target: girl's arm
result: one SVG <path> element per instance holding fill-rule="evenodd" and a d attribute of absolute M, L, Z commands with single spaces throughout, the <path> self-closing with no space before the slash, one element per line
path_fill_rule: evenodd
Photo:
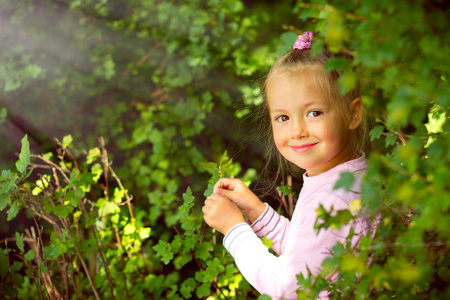
<path fill-rule="evenodd" d="M 296 292 L 298 288 L 296 275 L 301 273 L 307 278 L 309 269 L 316 276 L 320 271 L 320 267 L 324 259 L 331 255 L 331 248 L 338 242 L 344 242 L 352 225 L 343 226 L 340 230 L 322 230 L 317 234 L 314 225 L 317 216 L 316 211 L 317 201 L 314 205 L 304 206 L 294 213 L 295 217 L 291 223 L 289 233 L 285 238 L 287 241 L 283 254 L 277 257 L 269 252 L 267 248 L 256 235 L 248 224 L 244 223 L 239 224 L 231 229 L 224 239 L 224 245 L 234 258 L 237 265 L 244 276 L 260 293 L 269 295 L 274 298 L 297 299 Z M 338 210 L 349 206 L 339 198 L 329 195 L 323 199 Z M 358 238 L 358 233 L 362 232 L 361 226 L 355 225 L 355 238 L 351 246 L 356 246 Z"/>

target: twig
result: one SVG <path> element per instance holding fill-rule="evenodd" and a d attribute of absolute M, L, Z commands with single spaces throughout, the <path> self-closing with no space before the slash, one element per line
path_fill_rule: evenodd
<path fill-rule="evenodd" d="M 69 264 L 71 274 L 71 278 L 74 290 L 75 290 L 75 294 L 77 295 L 77 299 L 80 299 L 81 296 L 80 296 L 75 279 L 75 275 L 74 271 L 72 267 L 72 263 Z M 69 252 L 69 261 L 72 262 L 73 260 L 72 256 Z"/>
<path fill-rule="evenodd" d="M 284 208 L 287 213 L 289 212 L 289 210 L 288 206 L 286 202 L 284 193 L 283 193 L 280 191 L 278 191 L 278 195 L 279 195 L 281 201 Z"/>
<path fill-rule="evenodd" d="M 41 155 L 30 154 L 31 157 L 39 158 L 40 159 L 46 163 L 52 166 L 60 172 L 68 184 L 69 182 L 70 184 L 70 180 L 65 173 L 69 174 L 71 172 L 67 171 L 69 170 L 65 171 L 58 165 L 49 160 L 46 159 Z"/>
<path fill-rule="evenodd" d="M 200 263 L 196 257 L 194 252 L 191 249 L 190 251 L 191 255 L 197 264 L 200 268 L 200 269 L 205 270 L 205 269 Z M 185 240 L 181 233 L 179 231 L 176 226 L 173 226 L 173 228 L 180 237 L 182 240 L 183 241 Z"/>
<path fill-rule="evenodd" d="M 53 139 L 56 141 L 56 142 L 61 148 L 63 152 L 62 151 L 61 157 L 61 161 L 63 161 L 65 163 L 63 159 L 66 153 L 67 153 L 67 155 L 74 163 L 74 165 L 75 169 L 80 170 L 79 167 L 77 160 L 75 156 L 69 148 L 63 146 L 61 142 L 56 138 Z"/>
<path fill-rule="evenodd" d="M 160 47 L 165 40 L 165 39 L 162 41 L 161 41 L 156 44 L 132 67 L 130 71 L 124 70 L 122 73 L 122 75 L 124 75 L 128 72 L 132 71 L 137 68 L 145 62 L 152 54 L 155 51 Z"/>
<path fill-rule="evenodd" d="M 108 264 L 107 264 L 103 254 L 102 244 L 97 235 L 97 228 L 92 225 L 91 224 L 90 228 L 93 233 L 94 237 L 97 242 L 99 249 L 98 251 L 100 255 L 103 265 L 104 265 L 110 289 L 112 299 L 115 299 L 114 294 L 114 289 L 112 281 L 110 276 Z M 79 205 L 82 209 L 85 216 L 89 216 L 82 201 L 81 200 Z"/>
<path fill-rule="evenodd" d="M 133 198 L 129 195 L 128 196 L 128 192 L 124 187 L 121 181 L 116 174 L 112 168 L 110 163 L 109 162 L 106 154 L 106 150 L 103 137 L 100 137 L 99 140 L 100 143 L 102 148 L 102 157 L 105 156 L 105 157 L 101 159 L 104 161 L 105 167 L 106 168 L 111 172 L 111 174 L 118 184 L 121 190 L 124 190 L 125 192 L 126 201 L 123 203 L 120 204 L 122 205 L 127 204 L 131 218 L 134 219 L 134 215 L 131 202 Z"/>
<path fill-rule="evenodd" d="M 80 251 L 76 245 L 74 246 L 77 251 L 77 254 L 80 261 L 85 271 L 86 277 L 87 277 L 96 299 L 99 300 L 101 299 L 95 286 L 90 274 L 87 266 L 86 263 L 82 257 L 80 253 Z"/>
<path fill-rule="evenodd" d="M 101 160 L 103 165 L 104 171 L 105 183 L 105 187 L 103 188 L 105 196 L 106 197 L 108 197 L 109 185 L 109 175 L 108 177 L 109 171 L 109 167 L 110 167 L 108 159 L 107 153 L 104 142 L 104 138 L 103 137 L 99 137 L 98 139 L 101 145 L 102 149 Z"/>
<path fill-rule="evenodd" d="M 11 269 L 11 266 L 9 258 L 9 251 L 8 244 L 7 242 L 5 243 L 6 253 L 8 264 L 8 269 L 10 277 L 11 283 L 13 286 L 13 281 Z"/>
<path fill-rule="evenodd" d="M 101 240 L 98 237 L 96 233 L 97 229 L 92 225 L 90 226 L 95 238 L 97 241 L 99 248 L 99 252 L 102 262 L 104 266 L 106 275 L 108 280 L 109 285 L 111 294 L 110 298 L 113 299 L 115 299 L 114 293 L 114 289 L 112 280 L 110 276 L 109 267 L 105 259 L 103 252 Z"/>
<path fill-rule="evenodd" d="M 124 284 L 125 292 L 127 299 L 129 299 L 130 298 L 128 289 L 126 280 L 126 276 L 123 270 L 125 270 L 125 266 L 124 261 L 121 256 L 122 267 L 122 271 L 121 272 Z"/>
<path fill-rule="evenodd" d="M 289 214 L 289 208 L 286 201 L 284 193 L 281 191 L 279 190 L 277 191 L 280 198 L 280 200 L 287 214 L 288 212 Z M 284 184 L 284 182 L 281 183 Z"/>
<path fill-rule="evenodd" d="M 17 238 L 15 237 L 9 237 L 11 238 L 7 238 L 0 240 L 0 244 L 4 243 L 6 244 L 8 242 L 16 242 L 17 240 Z M 23 241 L 30 243 L 35 243 L 36 241 L 31 238 L 27 238 L 25 237 L 24 236 Z"/>
<path fill-rule="evenodd" d="M 36 238 L 35 234 L 34 229 L 35 228 L 31 227 L 33 233 L 31 233 L 26 227 L 24 231 L 26 236 L 30 237 L 25 239 L 24 240 L 28 242 L 31 249 L 36 253 L 35 258 L 36 263 L 38 270 L 38 280 L 35 280 L 35 284 L 37 288 L 39 296 L 40 299 L 44 299 L 41 292 L 41 288 L 40 269 L 40 264 L 38 260 L 39 255 L 39 242 Z M 34 271 L 33 269 L 33 273 L 34 275 Z"/>
<path fill-rule="evenodd" d="M 68 270 L 67 256 L 65 253 L 63 256 L 63 267 L 64 269 L 63 280 L 66 291 L 65 296 L 66 300 L 70 299 L 69 298 L 69 287 Z"/>
<path fill-rule="evenodd" d="M 292 192 L 292 175 L 289 175 L 287 178 L 288 184 L 291 188 L 291 194 L 290 192 L 288 196 L 289 204 L 289 215 L 292 217 L 294 209 L 294 202 Z"/>
<path fill-rule="evenodd" d="M 56 295 L 60 296 L 59 292 L 57 291 L 55 286 L 52 283 L 51 278 L 49 274 L 49 268 L 47 262 L 47 260 L 45 254 L 45 250 L 42 244 L 42 249 L 43 261 L 47 269 L 43 278 L 43 280 L 48 294 L 49 292 L 49 288 L 52 293 L 51 296 L 49 293 L 49 298 L 53 299 Z M 34 215 L 32 215 L 38 234 L 40 242 L 41 240 L 42 242 L 41 230 L 40 232 L 39 226 L 36 219 Z"/>

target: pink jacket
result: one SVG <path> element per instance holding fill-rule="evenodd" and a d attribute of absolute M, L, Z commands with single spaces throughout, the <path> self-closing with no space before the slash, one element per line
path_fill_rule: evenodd
<path fill-rule="evenodd" d="M 295 208 L 291 221 L 280 215 L 268 205 L 265 211 L 253 224 L 241 223 L 232 228 L 225 237 L 223 242 L 225 247 L 234 258 L 239 269 L 245 278 L 262 294 L 266 294 L 275 299 L 297 299 L 296 292 L 298 288 L 296 275 L 302 273 L 308 277 L 307 267 L 316 276 L 320 271 L 320 267 L 324 259 L 330 255 L 331 248 L 338 242 L 344 242 L 352 226 L 355 232 L 352 242 L 352 247 L 357 247 L 360 235 L 368 234 L 369 224 L 360 219 L 353 225 L 343 226 L 339 230 L 323 229 L 317 234 L 314 226 L 317 216 L 316 210 L 321 203 L 328 211 L 333 206 L 334 210 L 349 209 L 349 203 L 356 199 L 360 199 L 360 189 L 361 177 L 368 167 L 364 154 L 361 157 L 341 164 L 330 170 L 313 177 L 303 176 L 304 183 Z M 354 172 L 356 180 L 350 192 L 346 192 L 343 188 L 332 190 L 342 172 Z M 273 241 L 272 248 L 278 256 L 271 254 L 261 240 L 264 236 Z M 323 291 L 320 296 L 327 298 L 327 292 Z"/>

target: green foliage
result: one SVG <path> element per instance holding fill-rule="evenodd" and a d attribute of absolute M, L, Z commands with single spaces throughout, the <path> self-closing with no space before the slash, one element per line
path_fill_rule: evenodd
<path fill-rule="evenodd" d="M 234 299 L 257 298 L 257 294 L 243 278 L 221 245 L 221 238 L 204 224 L 200 210 L 203 195 L 209 195 L 215 182 L 223 176 L 241 176 L 246 183 L 256 179 L 255 169 L 261 160 L 259 145 L 246 143 L 230 116 L 242 119 L 244 125 L 252 107 L 261 103 L 261 88 L 254 84 L 278 56 L 289 50 L 297 34 L 310 29 L 315 35 L 312 51 L 317 52 L 326 44 L 332 52 L 348 49 L 354 60 L 331 59 L 326 68 L 342 70 L 341 91 L 348 91 L 361 77 L 366 110 L 371 120 L 369 170 L 362 185 L 362 198 L 351 203 L 349 211 L 334 212 L 321 209 L 317 228 L 339 227 L 361 214 L 380 222 L 375 235 L 362 238 L 358 249 L 351 249 L 348 243 L 333 247 L 333 256 L 324 262 L 322 273 L 315 277 L 299 275 L 299 298 L 314 298 L 324 289 L 330 290 L 334 299 L 374 298 L 449 299 L 449 200 L 448 167 L 450 158 L 448 130 L 449 87 L 447 83 L 450 38 L 447 28 L 449 8 L 445 1 L 433 0 L 395 1 L 269 1 L 254 3 L 239 1 L 105 1 L 101 0 L 71 1 L 1 1 L 2 39 L 0 46 L 0 119 L 2 136 L 10 137 L 18 118 L 29 120 L 48 136 L 65 134 L 56 152 L 53 144 L 27 126 L 18 160 L 8 159 L 16 150 L 12 139 L 3 138 L 0 153 L 9 161 L 2 161 L 0 181 L 0 207 L 10 228 L 10 237 L 0 242 L 0 296 L 10 298 L 52 297 L 57 292 L 82 298 L 102 298 L 125 297 L 136 299 L 180 299 L 197 298 Z M 350 189 L 354 178 L 348 174 L 342 177 L 335 188 Z M 30 153 L 28 139 L 35 145 L 39 144 L 47 154 L 35 156 Z M 18 217 L 31 220 L 23 232 L 13 227 Z M 109 150 L 96 142 L 98 136 L 105 136 Z M 242 165 L 222 154 L 226 147 Z M 286 195 L 292 193 L 292 186 L 282 186 L 279 191 Z M 325 279 L 336 270 L 338 279 L 332 283 Z M 110 169 L 112 159 L 116 171 Z"/>
<path fill-rule="evenodd" d="M 130 203 L 131 197 L 123 188 L 119 179 L 115 176 L 116 186 L 109 187 L 99 183 L 95 171 L 91 171 L 87 164 L 78 165 L 74 162 L 80 158 L 74 156 L 68 138 L 62 140 L 66 142 L 57 153 L 66 152 L 73 160 L 67 160 L 63 154 L 59 156 L 59 164 L 43 155 L 31 155 L 27 135 L 22 139 L 22 148 L 16 165 L 18 173 L 4 170 L 0 179 L 2 205 L 1 210 L 7 209 L 8 222 L 16 217 L 23 207 L 37 225 L 26 228 L 25 233 L 16 232 L 13 239 L 14 248 L 6 239 L 0 253 L 0 289 L 2 297 L 13 298 L 33 298 L 38 294 L 41 299 L 44 292 L 53 297 L 57 294 L 63 296 L 75 295 L 82 298 L 89 295 L 99 299 L 103 297 L 113 298 L 122 295 L 123 290 L 128 297 L 136 295 L 136 291 L 130 291 L 131 282 L 145 275 L 140 268 L 149 257 L 140 247 L 150 237 L 150 228 L 146 227 L 142 221 L 142 216 L 135 217 Z M 49 174 L 41 174 L 37 180 L 29 181 L 31 173 L 25 172 L 30 163 L 30 157 L 40 160 L 42 164 L 53 167 L 53 172 Z M 115 174 L 108 161 L 106 150 L 102 144 L 103 170 Z M 98 203 L 112 203 L 114 209 L 107 209 Z M 94 269 L 104 276 L 100 281 L 96 279 Z M 36 280 L 35 285 L 30 285 L 30 279 Z M 48 280 L 55 277 L 62 280 Z"/>
<path fill-rule="evenodd" d="M 22 140 L 22 146 L 21 151 L 19 155 L 19 159 L 16 163 L 16 167 L 17 169 L 20 173 L 24 173 L 26 171 L 26 167 L 27 167 L 30 161 L 30 155 L 29 144 L 26 134 L 25 136 Z"/>

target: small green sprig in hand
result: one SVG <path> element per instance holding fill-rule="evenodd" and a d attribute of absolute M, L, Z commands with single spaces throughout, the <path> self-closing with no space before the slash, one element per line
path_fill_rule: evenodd
<path fill-rule="evenodd" d="M 205 191 L 204 196 L 208 196 L 213 193 L 214 185 L 222 178 L 227 176 L 232 177 L 239 173 L 240 169 L 239 164 L 233 164 L 233 159 L 228 157 L 227 151 L 225 151 L 221 157 L 219 163 L 211 162 L 206 163 L 200 162 L 200 163 L 212 176 L 208 182 L 207 188 Z"/>

